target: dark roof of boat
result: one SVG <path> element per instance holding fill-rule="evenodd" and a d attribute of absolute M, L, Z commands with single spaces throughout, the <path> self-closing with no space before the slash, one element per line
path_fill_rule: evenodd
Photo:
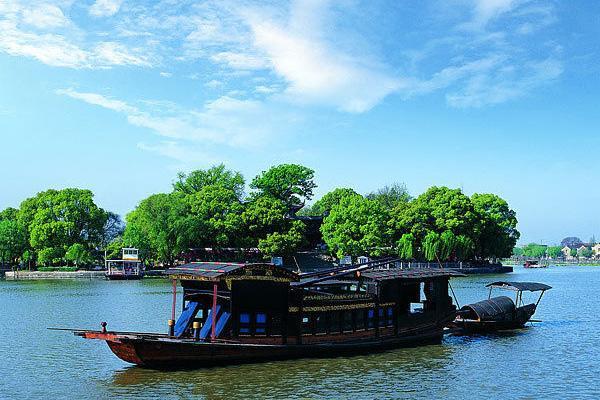
<path fill-rule="evenodd" d="M 488 287 L 495 287 L 513 290 L 526 291 L 534 292 L 537 291 L 543 291 L 551 289 L 552 287 L 548 285 L 542 283 L 530 282 L 518 282 L 500 281 L 496 281 L 485 286 Z"/>
<path fill-rule="evenodd" d="M 476 314 L 480 321 L 491 321 L 499 319 L 505 319 L 506 315 L 510 315 L 515 309 L 515 303 L 508 297 L 504 296 L 500 296 L 466 305 L 461 308 L 461 311 L 471 310 Z"/>
<path fill-rule="evenodd" d="M 284 278 L 289 281 L 298 279 L 297 274 L 284 268 L 268 263 L 241 263 L 219 262 L 193 262 L 184 265 L 171 268 L 166 270 L 163 274 L 182 280 L 192 280 L 196 279 L 205 280 L 218 280 L 226 276 L 235 275 L 252 277 L 256 277 L 260 276 L 266 279 Z"/>
<path fill-rule="evenodd" d="M 381 281 L 398 279 L 399 280 L 413 280 L 422 281 L 442 277 L 456 277 L 465 275 L 449 269 L 427 269 L 423 268 L 407 269 L 395 268 L 375 269 L 367 269 L 359 270 L 351 269 L 334 273 L 328 276 L 312 278 L 312 277 L 302 279 L 297 285 L 300 286 L 316 286 L 321 285 L 321 282 L 336 280 L 340 277 L 342 281 L 346 277 L 350 280 L 356 280 L 358 276 L 368 281 Z"/>

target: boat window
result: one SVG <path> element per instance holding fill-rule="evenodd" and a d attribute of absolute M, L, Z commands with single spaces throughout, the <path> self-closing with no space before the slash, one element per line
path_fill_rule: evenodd
<path fill-rule="evenodd" d="M 387 324 L 388 326 L 392 326 L 393 324 L 393 309 L 392 307 L 388 307 L 387 310 Z"/>
<path fill-rule="evenodd" d="M 265 313 L 257 313 L 256 316 L 256 322 L 255 333 L 258 334 L 265 334 L 266 332 L 266 326 L 267 318 Z"/>
<path fill-rule="evenodd" d="M 414 314 L 417 313 L 422 313 L 423 311 L 423 304 L 421 303 L 410 303 L 410 312 Z"/>
<path fill-rule="evenodd" d="M 378 314 L 379 326 L 386 326 L 386 322 L 387 322 L 384 314 L 385 310 L 384 308 L 379 308 L 378 310 Z"/>
<path fill-rule="evenodd" d="M 369 309 L 368 312 L 368 319 L 367 317 L 368 324 L 368 328 L 373 328 L 374 326 L 374 309 Z"/>
<path fill-rule="evenodd" d="M 302 333 L 305 334 L 311 334 L 312 332 L 311 322 L 311 318 L 307 315 L 305 315 L 302 319 Z"/>
<path fill-rule="evenodd" d="M 249 334 L 250 332 L 250 314 L 248 313 L 241 313 L 239 317 L 239 332 L 242 333 Z"/>
<path fill-rule="evenodd" d="M 365 311 L 364 309 L 360 309 L 356 311 L 356 329 L 365 329 Z"/>
<path fill-rule="evenodd" d="M 352 331 L 353 329 L 353 318 L 352 311 L 344 311 L 343 316 L 343 330 L 346 331 Z"/>

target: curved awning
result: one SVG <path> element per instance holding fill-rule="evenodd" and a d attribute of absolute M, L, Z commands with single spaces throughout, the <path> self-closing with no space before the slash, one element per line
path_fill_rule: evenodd
<path fill-rule="evenodd" d="M 510 316 L 512 316 L 515 310 L 515 304 L 509 297 L 503 296 L 499 296 L 486 300 L 463 306 L 460 311 L 469 311 L 475 314 L 480 321 L 488 321 L 503 320 Z"/>
<path fill-rule="evenodd" d="M 552 288 L 551 286 L 542 283 L 530 282 L 518 282 L 500 281 L 496 281 L 485 286 L 488 287 L 496 287 L 506 289 L 522 291 L 529 291 L 531 292 L 548 290 Z"/>

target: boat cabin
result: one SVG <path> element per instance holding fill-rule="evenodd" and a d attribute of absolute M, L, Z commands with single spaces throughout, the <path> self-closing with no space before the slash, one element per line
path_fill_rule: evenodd
<path fill-rule="evenodd" d="M 173 281 L 173 301 L 169 336 L 205 341 L 229 341 L 266 344 L 304 344 L 331 343 L 400 336 L 411 332 L 415 334 L 435 326 L 435 334 L 441 336 L 444 323 L 453 319 L 456 309 L 448 292 L 448 281 L 451 276 L 461 275 L 448 270 L 404 270 L 385 263 L 376 268 L 370 265 L 357 268 L 340 267 L 330 270 L 307 274 L 298 274 L 276 265 L 265 263 L 191 263 L 165 271 Z M 178 280 L 183 288 L 182 313 L 175 322 Z"/>
<path fill-rule="evenodd" d="M 123 279 L 141 279 L 143 276 L 143 264 L 139 257 L 139 250 L 136 248 L 123 248 L 121 259 L 105 260 L 106 276 L 107 278 L 112 280 Z"/>

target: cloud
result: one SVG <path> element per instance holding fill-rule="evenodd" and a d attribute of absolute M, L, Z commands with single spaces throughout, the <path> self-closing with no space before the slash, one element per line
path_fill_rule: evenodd
<path fill-rule="evenodd" d="M 142 150 L 152 152 L 175 160 L 182 164 L 182 166 L 193 165 L 209 165 L 223 162 L 222 158 L 218 159 L 210 154 L 207 150 L 199 148 L 188 144 L 184 144 L 174 141 L 162 141 L 158 143 L 150 144 L 143 142 L 137 143 L 137 147 Z"/>
<path fill-rule="evenodd" d="M 327 10 L 314 10 L 314 4 L 308 1 L 306 8 L 298 7 L 286 27 L 252 14 L 249 20 L 254 36 L 254 44 L 266 57 L 273 70 L 289 84 L 285 91 L 289 99 L 303 103 L 332 105 L 343 111 L 354 112 L 362 112 L 367 111 L 388 95 L 400 89 L 404 84 L 403 80 L 388 72 L 385 65 L 369 60 L 368 49 L 361 49 L 360 56 L 351 54 L 340 49 L 327 42 L 317 30 L 323 28 L 315 26 L 314 22 L 303 19 L 311 17 L 310 12 L 317 11 L 323 15 Z M 313 25 L 311 34 L 307 34 L 306 25 L 309 21 Z"/>
<path fill-rule="evenodd" d="M 23 22 L 26 24 L 31 25 L 37 28 L 54 28 L 67 26 L 69 24 L 69 20 L 65 16 L 60 8 L 51 4 L 44 4 L 23 10 Z"/>
<path fill-rule="evenodd" d="M 82 92 L 69 88 L 56 90 L 56 93 L 124 114 L 131 125 L 148 129 L 158 135 L 163 137 L 200 143 L 206 142 L 214 144 L 220 144 L 232 147 L 255 148 L 264 145 L 278 130 L 280 126 L 291 121 L 292 117 L 284 110 L 278 110 L 276 106 L 267 105 L 259 100 L 245 100 L 224 96 L 212 101 L 206 102 L 201 109 L 184 109 L 172 104 L 168 107 L 164 107 L 161 102 L 144 102 L 144 110 L 139 106 L 134 106 L 120 100 L 112 99 L 98 93 Z M 271 115 L 275 111 L 277 115 Z"/>
<path fill-rule="evenodd" d="M 123 1 L 124 0 L 96 0 L 94 4 L 89 8 L 89 15 L 96 17 L 109 17 L 115 15 L 119 10 Z"/>
<path fill-rule="evenodd" d="M 250 54 L 239 53 L 231 52 L 220 52 L 211 56 L 211 58 L 214 62 L 221 63 L 225 64 L 234 69 L 263 69 L 268 67 L 266 60 L 258 56 Z"/>

